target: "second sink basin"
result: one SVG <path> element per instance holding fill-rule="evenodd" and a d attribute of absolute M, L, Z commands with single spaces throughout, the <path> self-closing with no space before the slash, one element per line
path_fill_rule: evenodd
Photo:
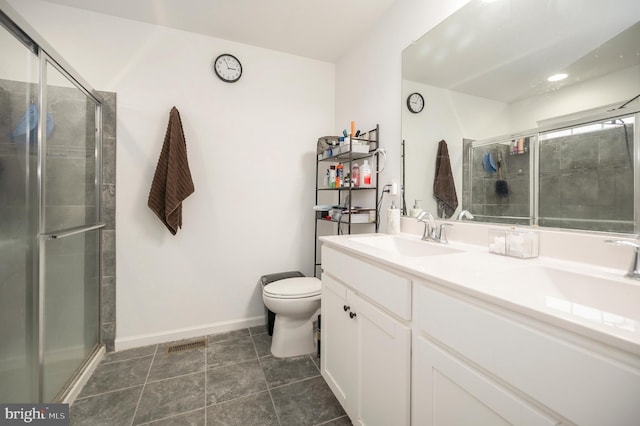
<path fill-rule="evenodd" d="M 616 280 L 543 266 L 531 266 L 511 270 L 498 274 L 498 279 L 518 295 L 533 300 L 538 300 L 548 308 L 561 311 L 568 315 L 601 323 L 618 328 L 631 328 L 635 329 L 640 322 L 640 288 L 632 281 L 625 283 L 624 279 Z"/>
<path fill-rule="evenodd" d="M 350 240 L 356 243 L 365 245 L 374 248 L 409 257 L 420 257 L 459 253 L 461 250 L 456 249 L 435 243 L 409 239 L 390 235 L 375 235 L 373 236 L 364 236 L 360 237 L 356 236 L 351 237 Z"/>

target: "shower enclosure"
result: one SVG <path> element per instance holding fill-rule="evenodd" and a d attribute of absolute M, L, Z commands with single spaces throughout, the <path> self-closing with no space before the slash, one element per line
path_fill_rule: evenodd
<path fill-rule="evenodd" d="M 0 62 L 0 403 L 60 401 L 74 377 L 97 350 L 100 342 L 100 304 L 101 220 L 100 216 L 101 160 L 101 99 L 82 84 L 55 60 L 3 10 L 0 14 L 0 45 L 3 53 Z"/>

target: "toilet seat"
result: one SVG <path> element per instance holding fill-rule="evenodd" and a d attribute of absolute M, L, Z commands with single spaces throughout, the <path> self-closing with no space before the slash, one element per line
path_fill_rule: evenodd
<path fill-rule="evenodd" d="M 313 277 L 296 277 L 277 281 L 264 287 L 263 294 L 268 297 L 282 299 L 298 299 L 319 296 L 321 292 L 321 281 Z"/>

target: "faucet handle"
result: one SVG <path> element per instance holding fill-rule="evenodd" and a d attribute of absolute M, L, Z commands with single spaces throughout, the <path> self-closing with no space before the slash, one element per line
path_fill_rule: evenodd
<path fill-rule="evenodd" d="M 636 241 L 622 240 L 605 240 L 605 243 L 621 246 L 629 246 L 634 248 L 633 257 L 627 273 L 626 272 L 625 277 L 636 280 L 640 280 L 640 242 Z"/>
<path fill-rule="evenodd" d="M 457 220 L 462 220 L 466 218 L 469 219 L 474 219 L 474 217 L 469 210 L 464 210 L 460 211 L 457 217 Z"/>
<path fill-rule="evenodd" d="M 441 223 L 439 227 L 439 231 L 437 239 L 438 242 L 444 244 L 448 243 L 448 241 L 446 237 L 445 228 L 446 227 L 451 227 L 454 225 L 450 223 Z"/>

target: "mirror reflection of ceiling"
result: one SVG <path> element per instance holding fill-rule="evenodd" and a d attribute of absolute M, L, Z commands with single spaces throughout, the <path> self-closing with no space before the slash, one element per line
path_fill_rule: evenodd
<path fill-rule="evenodd" d="M 403 51 L 403 79 L 490 99 L 510 103 L 605 75 L 640 64 L 640 0 L 616 0 L 612 1 L 592 0 L 499 0 L 489 3 L 474 0 L 447 19 L 445 25 L 441 24 Z M 551 75 L 560 72 L 568 74 L 568 78 L 559 82 L 551 83 L 546 80 Z"/>

